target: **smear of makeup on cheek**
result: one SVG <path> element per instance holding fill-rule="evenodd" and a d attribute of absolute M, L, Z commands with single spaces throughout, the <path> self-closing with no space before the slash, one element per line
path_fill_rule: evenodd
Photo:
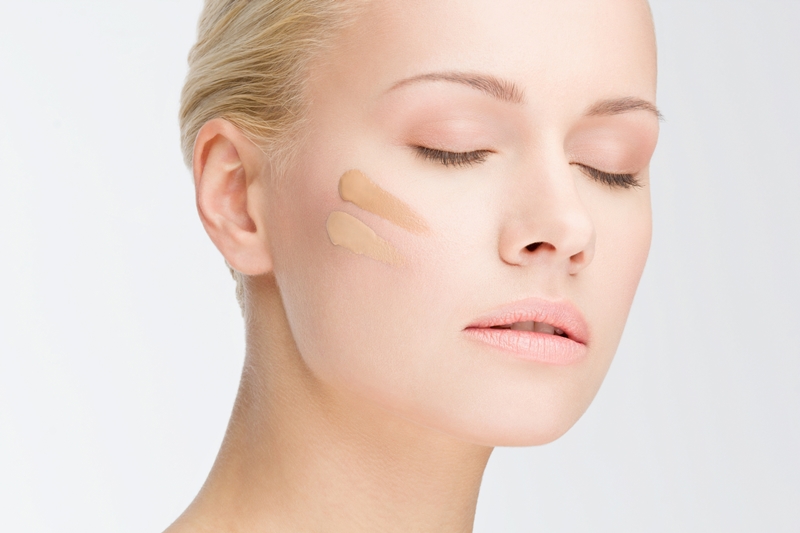
<path fill-rule="evenodd" d="M 389 193 L 370 180 L 365 174 L 358 170 L 349 170 L 342 175 L 339 182 L 339 194 L 343 200 L 351 202 L 361 208 L 379 216 L 415 234 L 421 234 L 428 231 L 428 225 L 412 209 L 400 200 Z"/>
<path fill-rule="evenodd" d="M 349 170 L 340 177 L 338 190 L 342 199 L 383 218 L 413 233 L 421 234 L 429 231 L 427 224 L 408 206 L 400 200 L 381 188 L 359 170 Z M 364 255 L 391 265 L 400 265 L 404 263 L 403 256 L 390 244 L 381 238 L 369 227 L 358 219 L 344 212 L 334 210 L 327 219 L 326 226 L 332 244 L 344 247 L 357 254 Z"/>
<path fill-rule="evenodd" d="M 395 248 L 376 234 L 372 229 L 358 219 L 347 213 L 339 211 L 333 211 L 327 219 L 326 226 L 330 240 L 335 245 L 344 247 L 357 254 L 364 255 L 393 266 L 403 265 L 403 258 Z"/>

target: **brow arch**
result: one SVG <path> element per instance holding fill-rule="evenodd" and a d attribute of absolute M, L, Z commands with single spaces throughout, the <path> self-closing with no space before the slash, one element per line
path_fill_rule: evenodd
<path fill-rule="evenodd" d="M 652 113 L 660 120 L 664 119 L 663 115 L 653 103 L 643 99 L 635 97 L 624 97 L 620 98 L 602 100 L 589 107 L 585 113 L 586 116 L 608 116 L 643 110 Z"/>
<path fill-rule="evenodd" d="M 387 92 L 412 84 L 422 82 L 446 82 L 462 84 L 482 92 L 494 98 L 507 102 L 518 104 L 524 102 L 524 95 L 517 85 L 508 80 L 501 79 L 491 75 L 465 72 L 433 72 L 418 75 L 403 79 L 394 84 Z"/>

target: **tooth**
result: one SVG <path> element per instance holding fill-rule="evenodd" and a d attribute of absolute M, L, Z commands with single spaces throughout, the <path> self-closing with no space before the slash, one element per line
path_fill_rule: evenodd
<path fill-rule="evenodd" d="M 565 332 L 562 330 L 556 327 L 554 333 L 557 335 L 561 336 L 565 336 Z"/>
<path fill-rule="evenodd" d="M 555 333 L 555 328 L 549 324 L 537 322 L 534 324 L 533 331 L 541 333 L 551 334 L 551 335 Z"/>
<path fill-rule="evenodd" d="M 511 325 L 510 329 L 520 331 L 527 331 L 531 332 L 534 331 L 535 324 L 531 320 L 526 322 L 518 322 Z"/>

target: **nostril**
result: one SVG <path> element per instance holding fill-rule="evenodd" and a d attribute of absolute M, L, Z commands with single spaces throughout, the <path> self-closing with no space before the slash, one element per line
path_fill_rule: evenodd
<path fill-rule="evenodd" d="M 532 252 L 539 248 L 543 243 L 541 242 L 538 242 L 527 245 L 525 248 L 527 248 L 525 249 Z"/>

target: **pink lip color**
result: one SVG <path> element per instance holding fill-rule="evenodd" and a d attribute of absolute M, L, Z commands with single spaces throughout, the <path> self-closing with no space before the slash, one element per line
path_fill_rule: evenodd
<path fill-rule="evenodd" d="M 477 340 L 526 360 L 556 365 L 567 365 L 575 363 L 585 358 L 587 352 L 586 345 L 588 341 L 588 326 L 585 319 L 577 308 L 568 302 L 554 302 L 535 298 L 531 298 L 503 306 L 478 319 L 463 330 L 471 338 Z M 563 331 L 567 337 L 543 333 L 502 329 L 492 329 L 492 326 L 508 325 L 515 322 L 527 322 L 530 321 L 547 323 Z"/>

